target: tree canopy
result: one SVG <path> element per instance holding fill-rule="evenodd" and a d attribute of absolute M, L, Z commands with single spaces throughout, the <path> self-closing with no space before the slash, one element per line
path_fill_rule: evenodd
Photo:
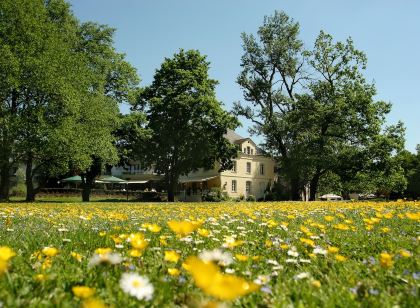
<path fill-rule="evenodd" d="M 253 132 L 265 137 L 265 148 L 278 160 L 280 173 L 289 182 L 291 199 L 300 199 L 300 194 L 304 187 L 310 187 L 310 199 L 314 201 L 320 178 L 328 172 L 333 172 L 345 180 L 352 178 L 360 171 L 386 164 L 396 152 L 401 151 L 404 145 L 404 126 L 400 123 L 385 128 L 385 117 L 390 111 L 392 104 L 373 100 L 376 93 L 375 84 L 367 82 L 363 75 L 367 62 L 366 55 L 355 48 L 351 37 L 344 42 L 334 42 L 332 36 L 321 31 L 318 36 L 312 49 L 307 50 L 299 37 L 299 24 L 282 12 L 277 12 L 272 16 L 266 17 L 262 26 L 258 29 L 257 36 L 242 34 L 244 53 L 242 60 L 242 71 L 238 78 L 238 84 L 242 87 L 246 103 L 235 103 L 234 110 L 236 114 L 247 118 L 254 122 Z"/>
<path fill-rule="evenodd" d="M 201 168 L 211 169 L 217 163 L 221 170 L 231 167 L 231 159 L 237 156 L 237 150 L 224 136 L 228 129 L 234 129 L 239 124 L 234 116 L 223 110 L 222 105 L 215 97 L 215 87 L 218 82 L 208 77 L 209 63 L 198 51 L 192 50 L 187 51 L 181 50 L 171 58 L 166 58 L 156 73 L 152 84 L 143 90 L 135 107 L 146 112 L 146 127 L 151 133 L 150 139 L 141 148 L 141 158 L 144 166 L 153 166 L 154 171 L 164 176 L 167 187 L 169 200 L 174 202 L 174 195 L 179 177 Z"/>

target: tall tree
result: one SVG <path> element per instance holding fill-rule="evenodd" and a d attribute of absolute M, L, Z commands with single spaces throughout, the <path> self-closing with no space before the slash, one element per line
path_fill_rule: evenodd
<path fill-rule="evenodd" d="M 243 35 L 245 53 L 242 59 L 243 70 L 237 81 L 244 88 L 245 100 L 253 104 L 254 109 L 239 103 L 235 105 L 235 112 L 252 120 L 255 124 L 254 131 L 263 135 L 266 140 L 265 147 L 277 157 L 283 173 L 289 178 L 292 190 L 291 199 L 297 199 L 299 190 L 304 185 L 310 186 L 310 200 L 314 200 L 321 177 L 328 172 L 338 173 L 342 177 L 353 177 L 366 167 L 390 160 L 395 153 L 402 150 L 404 143 L 404 129 L 401 122 L 394 126 L 384 127 L 385 115 L 390 112 L 391 107 L 389 103 L 374 101 L 375 86 L 364 79 L 363 72 L 367 62 L 365 54 L 355 48 L 350 38 L 345 42 L 334 43 L 331 36 L 321 31 L 315 42 L 313 50 L 309 51 L 303 50 L 302 43 L 298 38 L 299 26 L 285 14 L 276 12 L 273 17 L 266 17 L 263 25 L 258 29 L 259 42 L 251 35 Z"/>
<path fill-rule="evenodd" d="M 237 149 L 223 137 L 227 130 L 237 128 L 238 123 L 235 117 L 222 109 L 222 104 L 215 98 L 215 87 L 218 82 L 208 77 L 209 63 L 198 51 L 191 50 L 187 51 L 182 50 L 171 58 L 167 58 L 156 72 L 153 83 L 143 91 L 139 98 L 139 102 L 135 107 L 145 111 L 147 123 L 146 128 L 151 131 L 151 136 L 142 151 L 142 159 L 144 166 L 153 166 L 156 173 L 163 174 L 165 178 L 169 201 L 173 201 L 179 177 L 201 168 L 212 169 L 217 162 L 221 169 L 230 168 L 232 164 L 231 159 L 237 156 Z"/>
<path fill-rule="evenodd" d="M 0 70 L 3 75 L 0 81 L 0 120 L 2 124 L 0 131 L 2 142 L 0 146 L 0 199 L 8 199 L 10 176 L 20 163 L 26 164 L 27 201 L 33 201 L 38 190 L 47 176 L 68 172 L 70 166 L 81 173 L 93 166 L 89 176 L 97 172 L 96 161 L 113 162 L 117 159 L 112 132 L 118 123 L 118 103 L 130 99 L 131 92 L 138 82 L 135 71 L 113 47 L 112 37 L 114 30 L 108 27 L 90 23 L 80 24 L 71 12 L 69 4 L 62 0 L 37 1 L 21 0 L 14 1 L 7 0 L 0 2 Z M 91 177 L 87 176 L 85 183 L 90 183 Z M 37 188 L 34 179 L 39 183 Z"/>
<path fill-rule="evenodd" d="M 79 168 L 82 179 L 82 201 L 89 201 L 91 189 L 94 183 L 95 177 L 99 175 L 106 164 L 113 164 L 118 162 L 116 143 L 114 132 L 119 129 L 120 121 L 118 105 L 124 102 L 133 102 L 137 91 L 139 79 L 134 68 L 124 59 L 124 55 L 117 53 L 113 46 L 113 39 L 114 29 L 106 26 L 88 22 L 81 25 L 80 30 L 80 40 L 79 51 L 87 57 L 88 65 L 92 79 L 87 89 L 89 93 L 81 110 L 79 121 L 79 129 L 84 132 L 83 145 L 83 154 L 85 159 L 89 159 L 91 163 L 88 167 L 79 166 L 76 161 L 74 168 Z"/>
<path fill-rule="evenodd" d="M 51 166 L 43 170 L 58 170 L 51 165 L 59 166 L 62 159 L 62 145 L 69 141 L 65 132 L 70 127 L 68 123 L 77 111 L 79 98 L 79 88 L 83 88 L 84 72 L 79 65 L 81 58 L 69 48 L 76 35 L 76 21 L 69 12 L 69 6 L 63 1 L 29 1 L 25 0 L 13 1 L 5 0 L 0 3 L 0 70 L 2 74 L 0 84 L 0 136 L 1 140 L 0 151 L 1 155 L 0 162 L 1 175 L 0 184 L 0 199 L 8 199 L 10 177 L 20 162 L 27 164 L 26 181 L 28 188 L 28 201 L 33 200 L 34 191 L 32 181 L 35 170 L 40 170 L 47 162 Z"/>

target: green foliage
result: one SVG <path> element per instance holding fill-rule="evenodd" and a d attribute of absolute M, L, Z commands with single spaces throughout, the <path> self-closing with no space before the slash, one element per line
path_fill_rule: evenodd
<path fill-rule="evenodd" d="M 238 124 L 236 118 L 223 110 L 221 103 L 215 98 L 215 87 L 218 82 L 208 77 L 209 64 L 204 56 L 195 50 L 186 51 L 182 50 L 171 58 L 167 58 L 156 72 L 153 83 L 142 92 L 135 107 L 142 110 L 146 113 L 146 129 L 152 132 L 144 147 L 139 148 L 142 162 L 144 166 L 152 166 L 156 172 L 165 176 L 169 200 L 173 202 L 173 195 L 177 185 L 179 176 L 187 174 L 200 168 L 211 169 L 217 162 L 222 170 L 231 168 L 231 159 L 236 157 L 237 151 L 224 136 L 228 129 L 234 129 Z"/>
<path fill-rule="evenodd" d="M 234 112 L 251 120 L 254 124 L 253 132 L 265 137 L 265 149 L 278 160 L 280 173 L 286 180 L 291 191 L 290 198 L 295 199 L 300 198 L 299 193 L 305 185 L 310 185 L 310 199 L 314 201 L 321 177 L 329 172 L 336 173 L 344 182 L 355 178 L 357 172 L 384 168 L 391 172 L 390 162 L 397 153 L 403 149 L 404 141 L 404 128 L 402 123 L 384 128 L 386 114 L 391 111 L 391 104 L 373 100 L 376 90 L 374 84 L 367 82 L 363 75 L 367 62 L 366 55 L 355 48 L 351 37 L 344 42 L 334 42 L 332 36 L 321 31 L 316 40 L 312 50 L 305 50 L 299 38 L 299 25 L 282 12 L 276 12 L 273 16 L 265 18 L 263 24 L 258 30 L 258 39 L 252 35 L 242 34 L 244 53 L 242 60 L 242 71 L 237 81 L 244 91 L 244 97 L 248 104 L 235 103 Z M 394 176 L 398 178 L 399 166 L 394 165 Z"/>
<path fill-rule="evenodd" d="M 118 103 L 133 99 L 133 92 L 138 81 L 135 70 L 114 50 L 112 37 L 114 30 L 106 26 L 89 23 L 79 23 L 71 11 L 68 3 L 63 0 L 46 1 L 6 0 L 0 3 L 0 87 L 0 139 L 0 168 L 1 172 L 0 191 L 0 198 L 7 198 L 12 171 L 20 162 L 26 165 L 26 184 L 28 188 L 28 198 L 33 199 L 37 190 L 34 186 L 33 180 L 38 177 L 38 185 L 49 176 L 65 173 L 70 169 L 82 171 L 88 169 L 95 157 L 108 164 L 117 161 L 117 155 L 112 134 L 118 124 Z"/>

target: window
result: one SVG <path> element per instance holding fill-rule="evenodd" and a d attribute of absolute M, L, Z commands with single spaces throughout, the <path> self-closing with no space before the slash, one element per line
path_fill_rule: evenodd
<path fill-rule="evenodd" d="M 264 175 L 264 164 L 260 164 L 260 174 L 263 175 Z"/>
<path fill-rule="evenodd" d="M 252 148 L 251 150 L 251 155 L 255 154 L 254 153 L 254 150 Z"/>
<path fill-rule="evenodd" d="M 251 152 L 250 146 L 246 146 L 248 147 L 245 149 L 247 149 L 246 153 L 249 155 L 251 153 L 250 150 Z"/>
<path fill-rule="evenodd" d="M 236 192 L 237 190 L 237 184 L 236 180 L 232 180 L 231 190 L 232 192 Z"/>
<path fill-rule="evenodd" d="M 246 194 L 250 194 L 251 192 L 251 181 L 246 181 Z"/>
<path fill-rule="evenodd" d="M 237 163 L 238 162 L 234 161 L 233 162 L 232 172 L 237 172 Z"/>
<path fill-rule="evenodd" d="M 246 172 L 249 173 L 251 173 L 251 162 L 247 162 L 246 168 Z"/>

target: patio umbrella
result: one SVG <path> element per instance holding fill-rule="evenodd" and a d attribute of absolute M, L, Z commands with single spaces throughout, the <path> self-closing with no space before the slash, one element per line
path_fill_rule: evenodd
<path fill-rule="evenodd" d="M 125 180 L 112 176 L 101 176 L 103 177 L 99 177 L 96 181 L 96 183 L 110 183 L 115 184 L 113 183 L 120 184 L 125 184 L 126 182 Z"/>
<path fill-rule="evenodd" d="M 57 182 L 61 183 L 59 182 L 68 183 L 80 183 L 82 182 L 82 178 L 79 176 L 71 176 L 73 177 L 66 178 L 59 181 Z"/>

